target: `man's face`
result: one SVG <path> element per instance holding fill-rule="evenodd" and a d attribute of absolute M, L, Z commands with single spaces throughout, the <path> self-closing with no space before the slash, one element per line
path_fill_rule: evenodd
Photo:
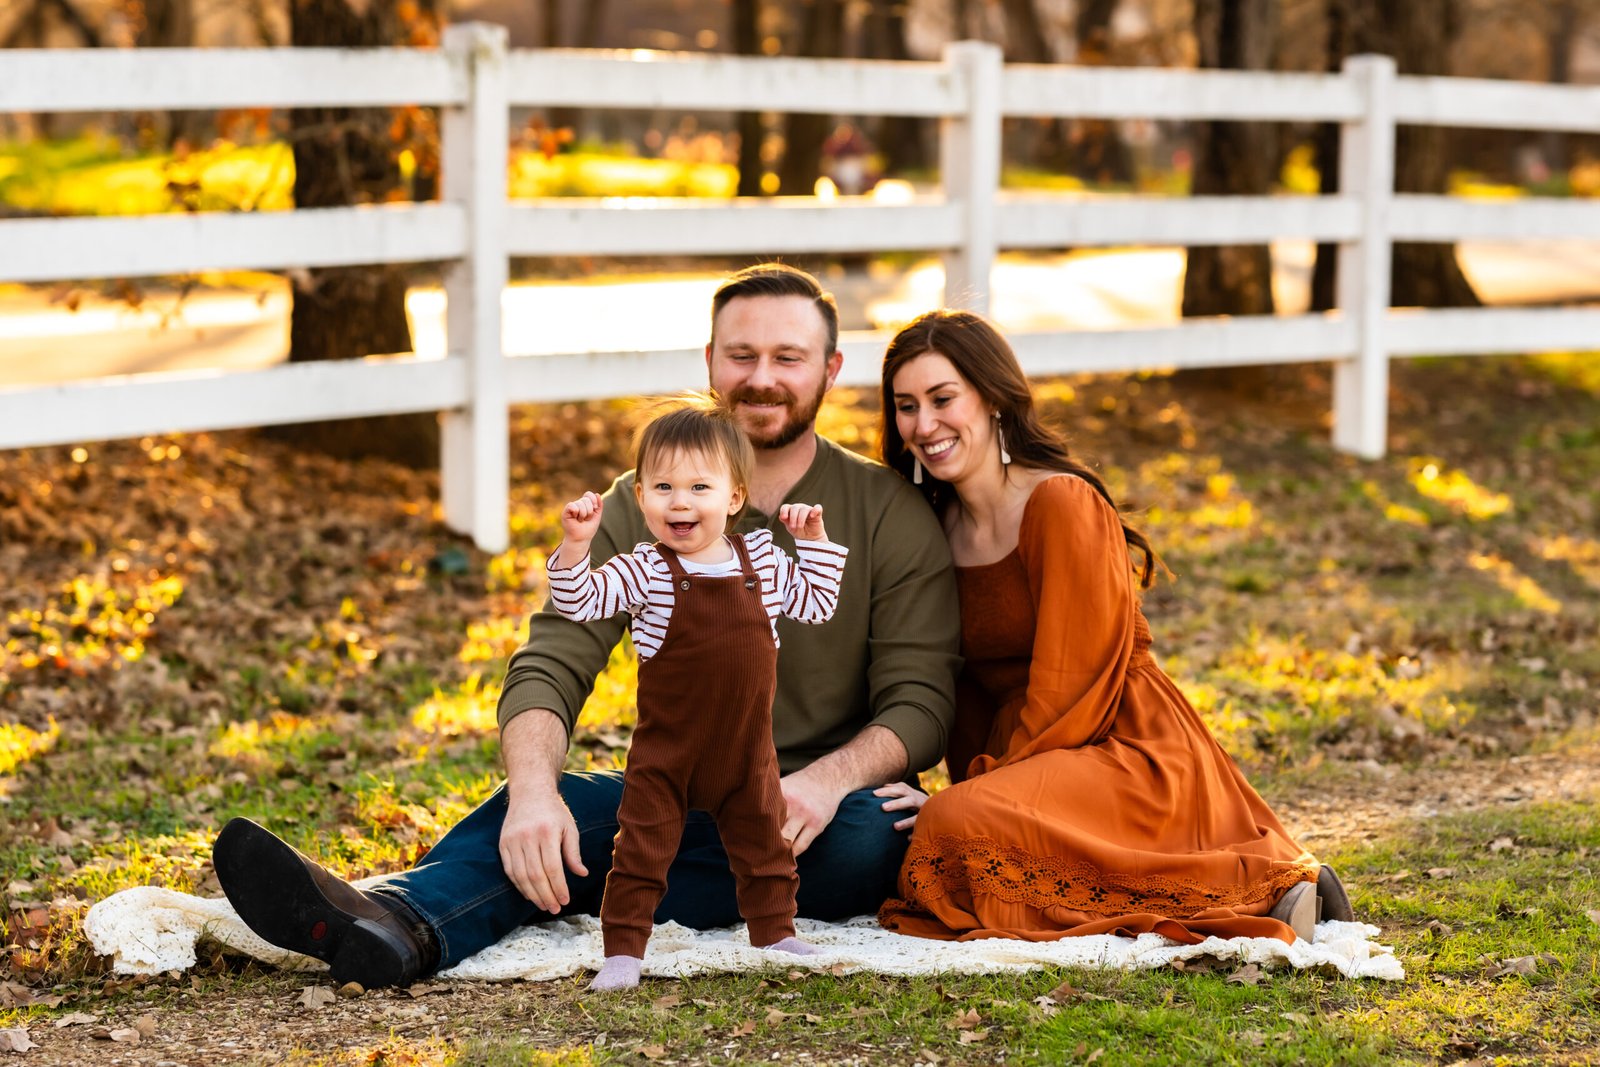
<path fill-rule="evenodd" d="M 738 424 L 756 449 L 780 449 L 812 431 L 823 396 L 831 388 L 843 358 L 836 352 L 826 352 L 827 326 L 811 299 L 799 296 L 738 297 L 726 304 L 713 323 L 713 340 L 706 348 L 710 386 L 730 408 Z"/>

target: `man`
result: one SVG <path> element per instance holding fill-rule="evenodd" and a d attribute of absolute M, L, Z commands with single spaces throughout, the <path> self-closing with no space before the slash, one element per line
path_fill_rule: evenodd
<path fill-rule="evenodd" d="M 945 537 L 919 494 L 895 475 L 815 435 L 815 417 L 841 366 L 834 301 L 809 274 L 780 264 L 762 264 L 731 275 L 713 298 L 711 342 L 705 348 L 710 384 L 757 450 L 748 506 L 735 533 L 767 526 L 788 551 L 794 547 L 775 515 L 783 502 L 822 504 L 832 536 L 852 553 L 834 618 L 813 628 L 782 621 L 773 725 L 787 815 L 783 831 L 798 860 L 798 915 L 830 920 L 873 911 L 892 893 L 908 837 L 875 789 L 909 778 L 941 758 L 951 720 L 959 629 L 955 586 Z M 620 773 L 562 774 L 572 724 L 626 624 L 620 617 L 579 626 L 546 609 L 531 620 L 529 641 L 510 658 L 498 710 L 507 783 L 446 835 L 416 866 L 364 892 L 350 887 L 249 820 L 233 820 L 218 837 L 213 858 L 223 888 L 245 922 L 268 942 L 329 961 L 334 979 L 372 987 L 404 983 L 465 959 L 522 924 L 552 916 L 598 912 L 623 787 Z M 714 826 L 704 812 L 694 812 L 684 833 L 656 919 L 703 928 L 738 922 L 733 879 Z M 591 548 L 595 564 L 649 539 L 628 472 L 606 492 L 603 522 Z"/>

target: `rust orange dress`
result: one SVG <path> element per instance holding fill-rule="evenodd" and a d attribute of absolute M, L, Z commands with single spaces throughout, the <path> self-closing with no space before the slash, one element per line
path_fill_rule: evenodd
<path fill-rule="evenodd" d="M 1208 937 L 1267 936 L 1293 942 L 1291 928 L 1266 914 L 1286 888 L 1317 877 L 1317 862 L 1293 841 L 1175 685 L 1149 657 L 1150 632 L 1138 604 L 1118 515 L 1085 480 L 1062 474 L 1039 482 L 1026 506 L 1016 551 L 994 564 L 958 569 L 965 665 L 948 759 L 954 785 L 930 798 L 919 814 L 899 881 L 900 897 L 884 904 L 879 920 L 889 929 L 924 937 L 961 940 L 989 937 L 1047 940 L 1076 935 L 1157 933 L 1190 945 Z"/>

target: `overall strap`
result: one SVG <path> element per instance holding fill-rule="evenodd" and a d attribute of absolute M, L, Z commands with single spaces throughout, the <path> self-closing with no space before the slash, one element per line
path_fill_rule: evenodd
<path fill-rule="evenodd" d="M 750 557 L 745 539 L 741 536 L 730 536 L 730 540 L 741 565 L 746 589 L 756 589 L 759 584 L 759 577 Z"/>
<path fill-rule="evenodd" d="M 657 541 L 653 546 L 666 563 L 670 572 L 675 578 L 688 576 L 686 572 L 682 566 L 676 551 Z"/>

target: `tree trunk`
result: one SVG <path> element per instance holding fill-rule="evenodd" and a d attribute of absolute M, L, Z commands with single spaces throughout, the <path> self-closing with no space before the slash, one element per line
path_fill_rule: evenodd
<path fill-rule="evenodd" d="M 1458 28 L 1456 0 L 1412 0 L 1400 5 L 1378 0 L 1337 0 L 1344 4 L 1345 54 L 1379 53 L 1394 56 L 1401 75 L 1442 75 L 1448 73 L 1450 48 Z M 1481 303 L 1459 267 L 1453 245 L 1398 243 L 1393 250 L 1391 303 L 1396 306 L 1448 307 L 1476 306 Z M 1396 191 L 1400 193 L 1441 193 L 1446 191 L 1448 174 L 1446 129 L 1438 127 L 1402 126 L 1398 132 L 1396 151 Z"/>
<path fill-rule="evenodd" d="M 411 351 L 412 346 L 405 314 L 406 272 L 400 265 L 314 269 L 295 273 L 290 328 L 290 362 L 305 362 Z M 296 208 L 334 207 L 383 201 L 401 187 L 397 156 L 403 145 L 390 139 L 391 113 L 385 109 L 323 108 L 298 108 L 289 113 L 295 169 L 294 198 Z M 281 428 L 273 434 L 339 457 L 378 456 L 421 468 L 438 464 L 439 436 L 437 415 L 425 413 L 354 420 L 350 419 Z M 292 0 L 291 45 L 298 47 L 377 47 L 409 39 L 389 4 L 367 3 L 358 11 L 346 0 Z"/>
<path fill-rule="evenodd" d="M 1340 191 L 1339 170 L 1341 165 L 1340 125 L 1332 122 L 1317 124 L 1313 140 L 1313 154 L 1319 177 L 1319 194 L 1326 196 L 1336 195 Z M 1333 242 L 1317 243 L 1312 275 L 1309 310 L 1318 312 L 1331 310 L 1337 306 L 1336 284 L 1338 244 Z M 1342 67 L 1346 36 L 1344 12 L 1341 0 L 1331 0 L 1325 7 L 1326 28 L 1325 49 L 1326 71 L 1336 74 Z"/>
<path fill-rule="evenodd" d="M 737 126 L 739 135 L 738 180 L 737 196 L 763 196 L 761 181 L 764 171 L 762 156 L 762 145 L 765 135 L 761 112 L 744 111 L 737 114 Z M 759 28 L 760 0 L 732 0 L 730 14 L 733 51 L 739 55 L 754 56 L 759 54 Z"/>
<path fill-rule="evenodd" d="M 142 22 L 136 43 L 140 47 L 165 48 L 187 48 L 195 45 L 195 24 L 193 0 L 142 0 Z M 166 113 L 165 127 L 161 134 L 169 151 L 181 141 L 193 147 L 200 142 L 205 124 L 203 115 L 194 111 L 174 110 Z"/>
<path fill-rule="evenodd" d="M 1267 245 L 1195 247 L 1188 250 L 1182 305 L 1183 316 L 1272 314 L 1274 307 L 1271 285 L 1271 258 Z M 1193 195 L 1265 195 L 1271 191 L 1274 129 L 1262 123 L 1205 122 L 1196 124 L 1192 190 Z M 1243 70 L 1270 70 L 1276 27 L 1274 0 L 1195 0 L 1195 31 L 1201 67 Z"/>
<path fill-rule="evenodd" d="M 1572 82 L 1572 55 L 1578 28 L 1579 15 L 1577 0 L 1560 0 L 1552 17 L 1546 35 L 1549 69 L 1548 81 L 1552 84 L 1565 85 Z M 1571 162 L 1568 138 L 1560 131 L 1547 131 L 1543 137 L 1543 155 L 1553 174 L 1565 174 L 1570 168 Z"/>
<path fill-rule="evenodd" d="M 795 113 L 787 115 L 784 153 L 779 172 L 779 192 L 785 195 L 810 195 L 820 174 L 823 144 L 831 130 L 833 117 L 828 115 Z M 844 5 L 841 0 L 811 0 L 798 54 L 805 57 L 835 57 L 841 55 L 844 37 Z"/>
<path fill-rule="evenodd" d="M 1077 153 L 1076 172 L 1085 179 L 1103 184 L 1119 183 L 1131 184 L 1136 176 L 1131 155 L 1114 122 L 1098 119 L 1080 120 Z M 1110 24 L 1119 0 L 1081 0 L 1075 19 L 1078 65 L 1100 66 L 1109 64 L 1111 39 Z"/>
<path fill-rule="evenodd" d="M 911 116 L 896 115 L 883 117 L 878 128 L 878 146 L 884 158 L 884 170 L 892 174 L 925 169 L 931 165 L 933 157 L 929 146 L 927 121 Z M 905 4 L 899 0 L 873 0 L 866 24 L 867 57 L 896 61 L 910 60 L 910 54 L 906 44 Z"/>

